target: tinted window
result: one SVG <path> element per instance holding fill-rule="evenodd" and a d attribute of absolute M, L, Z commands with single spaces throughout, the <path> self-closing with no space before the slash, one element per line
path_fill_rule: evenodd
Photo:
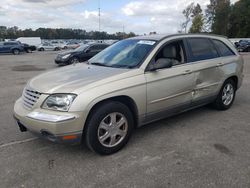
<path fill-rule="evenodd" d="M 203 38 L 191 38 L 193 39 L 188 39 L 188 41 L 190 48 L 192 59 L 192 61 L 198 61 L 203 60 L 210 59 L 218 57 L 218 54 L 211 41 L 207 39 Z"/>
<path fill-rule="evenodd" d="M 229 47 L 222 42 L 218 40 L 213 40 L 214 43 L 220 52 L 221 56 L 228 56 L 235 55 Z"/>
<path fill-rule="evenodd" d="M 100 51 L 106 48 L 108 46 L 104 45 L 94 45 L 90 47 L 90 49 L 96 51 Z"/>
<path fill-rule="evenodd" d="M 98 50 L 98 45 L 94 45 L 89 48 L 89 49 L 94 51 Z"/>
<path fill-rule="evenodd" d="M 98 49 L 102 50 L 106 48 L 107 47 L 109 46 L 107 45 L 98 45 Z"/>
<path fill-rule="evenodd" d="M 18 43 L 12 42 L 8 42 L 3 45 L 13 45 L 11 46 L 15 45 L 18 45 Z"/>
<path fill-rule="evenodd" d="M 72 51 L 83 51 L 89 47 L 89 45 L 82 45 L 80 46 L 74 50 Z"/>

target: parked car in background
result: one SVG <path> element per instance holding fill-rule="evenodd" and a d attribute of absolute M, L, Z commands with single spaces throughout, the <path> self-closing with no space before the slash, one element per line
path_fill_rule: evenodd
<path fill-rule="evenodd" d="M 243 59 L 230 41 L 226 38 L 218 36 L 201 34 L 177 34 L 175 35 L 158 35 L 142 36 L 119 41 L 91 58 L 88 62 L 46 72 L 30 80 L 24 89 L 22 97 L 15 102 L 14 115 L 21 131 L 31 131 L 53 142 L 70 143 L 85 143 L 91 150 L 101 154 L 113 154 L 125 146 L 135 128 L 179 113 L 211 103 L 217 110 L 228 110 L 233 104 L 237 90 L 241 87 L 243 78 Z M 224 113 L 225 117 L 231 113 Z"/>
<path fill-rule="evenodd" d="M 24 51 L 24 46 L 19 42 L 0 42 L 0 53 L 14 53 L 12 54 L 17 55 Z"/>
<path fill-rule="evenodd" d="M 67 49 L 68 48 L 66 43 L 63 41 L 51 41 L 50 43 L 55 46 L 57 46 L 61 49 Z"/>
<path fill-rule="evenodd" d="M 21 43 L 22 47 L 23 45 L 24 51 L 28 52 L 26 53 L 31 53 L 31 52 L 36 50 L 36 46 L 32 45 L 24 44 L 26 43 Z"/>
<path fill-rule="evenodd" d="M 53 45 L 49 43 L 44 43 L 40 45 L 39 45 L 37 49 L 39 51 L 59 51 L 61 48 L 58 46 Z"/>
<path fill-rule="evenodd" d="M 69 49 L 75 49 L 79 47 L 81 45 L 77 42 L 71 41 L 72 42 L 68 42 L 66 45 L 66 48 Z"/>
<path fill-rule="evenodd" d="M 237 48 L 239 52 L 250 52 L 250 41 L 248 40 L 241 40 L 236 44 L 237 46 Z"/>
<path fill-rule="evenodd" d="M 79 47 L 74 50 L 59 53 L 55 59 L 55 63 L 59 65 L 67 65 L 75 63 L 82 62 L 86 61 L 109 46 L 108 44 L 101 44 L 97 43 L 95 44 L 89 44 L 91 45 L 86 44 Z"/>

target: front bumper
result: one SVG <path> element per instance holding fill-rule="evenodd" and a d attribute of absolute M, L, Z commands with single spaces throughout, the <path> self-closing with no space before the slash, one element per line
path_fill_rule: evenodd
<path fill-rule="evenodd" d="M 60 58 L 56 58 L 55 60 L 55 64 L 69 64 L 69 58 L 65 59 Z"/>
<path fill-rule="evenodd" d="M 83 126 L 82 112 L 72 112 L 74 113 L 67 112 L 61 112 L 46 110 L 39 108 L 29 110 L 24 107 L 21 99 L 15 102 L 14 111 L 14 117 L 21 131 L 28 131 L 40 137 L 44 138 L 53 142 L 62 143 L 66 143 L 75 144 L 81 142 Z M 68 116 L 70 118 L 64 118 Z"/>

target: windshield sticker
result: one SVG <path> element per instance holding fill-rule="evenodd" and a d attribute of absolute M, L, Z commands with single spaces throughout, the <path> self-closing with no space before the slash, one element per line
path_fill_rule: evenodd
<path fill-rule="evenodd" d="M 155 43 L 155 41 L 141 40 L 137 43 L 139 44 L 152 45 L 156 44 Z"/>

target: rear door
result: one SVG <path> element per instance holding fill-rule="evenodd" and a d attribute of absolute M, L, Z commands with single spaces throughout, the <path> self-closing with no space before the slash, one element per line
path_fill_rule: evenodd
<path fill-rule="evenodd" d="M 192 64 L 192 68 L 195 76 L 195 85 L 193 93 L 193 104 L 200 103 L 206 103 L 210 99 L 212 100 L 217 94 L 222 81 L 223 73 L 217 68 L 221 65 L 219 54 L 211 40 L 207 38 L 202 38 L 188 38 L 187 41 L 189 48 L 189 63 Z"/>

